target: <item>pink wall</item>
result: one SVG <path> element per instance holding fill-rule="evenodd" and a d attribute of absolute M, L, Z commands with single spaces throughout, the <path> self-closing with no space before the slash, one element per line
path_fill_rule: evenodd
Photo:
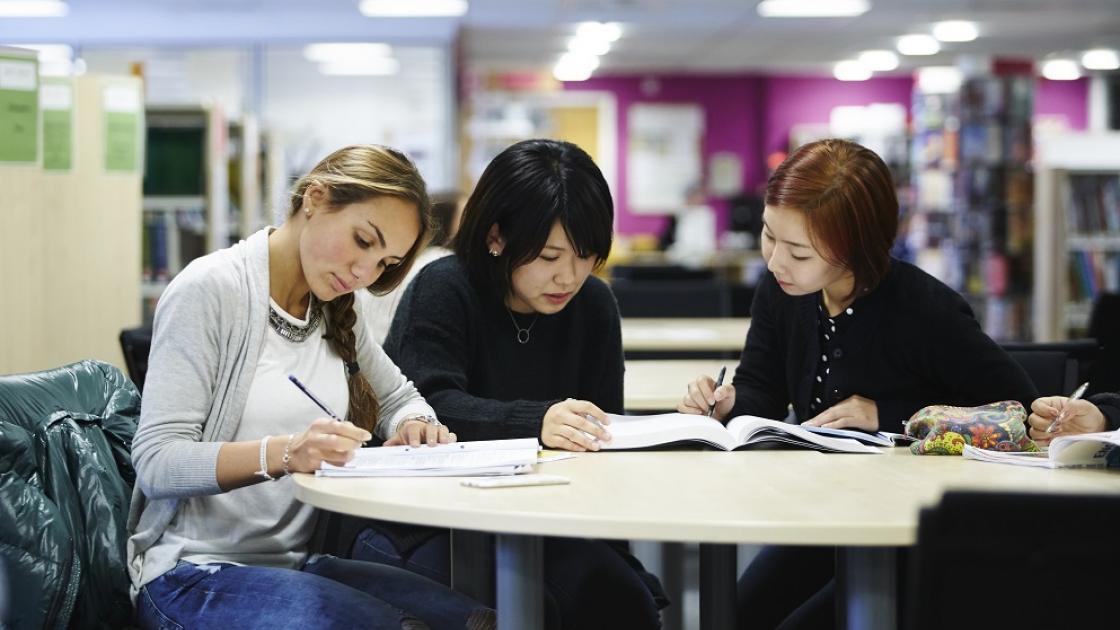
<path fill-rule="evenodd" d="M 1073 81 L 1055 81 L 1039 78 L 1036 85 L 1034 112 L 1035 116 L 1060 115 L 1067 119 L 1071 130 L 1084 131 L 1088 125 L 1088 102 L 1089 78 L 1083 78 Z"/>
<path fill-rule="evenodd" d="M 905 107 L 909 117 L 913 80 L 909 77 L 892 77 L 874 78 L 861 82 L 847 82 L 825 77 L 807 77 L 771 76 L 765 80 L 766 90 L 763 101 L 763 146 L 764 156 L 776 151 L 788 151 L 790 129 L 796 123 L 828 123 L 832 109 L 838 106 L 867 105 L 873 103 L 898 103 Z"/>
<path fill-rule="evenodd" d="M 643 76 L 593 78 L 585 82 L 564 84 L 566 89 L 606 91 L 614 94 L 617 100 L 618 158 L 618 189 L 616 195 L 617 228 L 620 234 L 650 233 L 659 234 L 665 229 L 666 217 L 657 215 L 631 214 L 627 205 L 626 184 L 626 163 L 627 113 L 633 103 L 697 103 L 703 106 L 705 114 L 705 130 L 702 151 L 705 169 L 712 153 L 727 151 L 735 153 L 742 161 L 744 182 L 749 185 L 763 177 L 764 167 L 757 149 L 761 127 L 759 104 L 759 79 L 752 76 Z M 721 200 L 711 200 L 717 216 L 717 229 L 722 232 L 727 225 L 727 206 Z"/>
<path fill-rule="evenodd" d="M 913 81 L 912 77 L 883 77 L 861 82 L 843 82 L 826 77 L 733 75 L 640 75 L 594 78 L 585 82 L 565 84 L 565 89 L 605 91 L 614 94 L 617 102 L 618 164 L 616 200 L 617 226 L 620 234 L 661 233 L 666 223 L 666 217 L 630 213 L 626 195 L 626 159 L 627 111 L 634 103 L 699 103 L 705 110 L 705 129 L 702 152 L 706 169 L 708 158 L 715 152 L 729 151 L 738 155 L 743 165 L 743 179 L 746 190 L 752 190 L 764 183 L 767 174 L 765 160 L 771 152 L 788 150 L 790 128 L 796 123 L 828 123 L 832 108 L 843 105 L 866 105 L 872 103 L 900 103 L 910 112 Z M 1039 79 L 1035 100 L 1036 114 L 1064 114 L 1074 130 L 1086 129 L 1088 81 L 1058 82 Z M 710 200 L 717 213 L 717 228 L 723 232 L 727 223 L 727 206 L 721 200 Z"/>

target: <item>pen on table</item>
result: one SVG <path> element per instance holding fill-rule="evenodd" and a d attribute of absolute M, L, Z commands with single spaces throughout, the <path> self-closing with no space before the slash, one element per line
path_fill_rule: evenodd
<path fill-rule="evenodd" d="M 303 384 L 293 375 L 289 375 L 288 379 L 296 386 L 321 409 L 329 416 L 338 421 L 343 421 L 340 417 L 333 412 L 320 400 Z"/>
<path fill-rule="evenodd" d="M 1050 423 L 1046 430 L 1046 433 L 1051 433 L 1062 419 L 1067 408 L 1070 403 L 1081 398 L 1090 383 L 1085 382 L 1076 389 L 1063 406 L 1055 420 Z"/>
<path fill-rule="evenodd" d="M 718 389 L 722 384 L 725 377 L 726 370 L 726 366 L 722 366 L 720 370 L 716 379 L 715 384 L 715 388 Z M 707 415 L 709 417 L 713 417 L 714 415 L 715 404 L 713 403 L 709 408 Z"/>

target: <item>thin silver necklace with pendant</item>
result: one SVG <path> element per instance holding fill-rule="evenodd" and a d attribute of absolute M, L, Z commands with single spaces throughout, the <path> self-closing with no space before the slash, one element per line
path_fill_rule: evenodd
<path fill-rule="evenodd" d="M 535 324 L 540 313 L 536 314 L 530 324 L 527 328 L 523 328 L 519 325 L 511 310 L 507 305 L 506 309 L 517 332 L 516 338 L 519 344 L 523 345 L 528 343 L 530 331 Z"/>

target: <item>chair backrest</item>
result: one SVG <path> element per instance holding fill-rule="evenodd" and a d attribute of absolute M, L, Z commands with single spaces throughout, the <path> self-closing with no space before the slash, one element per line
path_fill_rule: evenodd
<path fill-rule="evenodd" d="M 937 506 L 923 510 L 919 519 L 918 538 L 911 560 L 906 609 L 907 627 L 911 630 L 950 628 L 1077 628 L 1114 627 L 1117 617 L 1114 609 L 1115 579 L 1098 576 L 1120 565 L 1120 545 L 1116 544 L 1116 523 L 1120 523 L 1120 496 L 947 492 Z"/>
<path fill-rule="evenodd" d="M 611 282 L 611 287 L 619 306 L 621 317 L 730 317 L 731 299 L 729 285 L 721 280 L 634 280 L 618 279 Z"/>
<path fill-rule="evenodd" d="M 142 327 L 122 330 L 119 336 L 122 352 L 129 376 L 138 389 L 142 394 L 146 374 L 151 343 L 152 333 L 151 325 Z"/>
<path fill-rule="evenodd" d="M 1042 343 L 1007 343 L 1002 346 L 1024 369 L 1031 378 L 1040 396 L 1069 395 L 1082 382 L 1086 379 L 1089 368 L 1095 360 L 1100 348 L 1094 339 L 1081 339 L 1064 342 Z"/>

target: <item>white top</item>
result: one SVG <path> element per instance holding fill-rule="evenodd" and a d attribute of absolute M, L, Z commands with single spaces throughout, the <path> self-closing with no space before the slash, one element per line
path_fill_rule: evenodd
<path fill-rule="evenodd" d="M 315 523 L 316 509 L 295 500 L 290 477 L 271 483 L 260 483 L 220 494 L 191 497 L 185 501 L 159 541 L 145 555 L 144 574 L 151 578 L 169 569 L 168 559 L 174 557 L 198 564 L 214 562 L 293 568 L 302 563 Z M 233 441 L 259 440 L 267 436 L 279 441 L 305 430 L 311 421 L 325 414 L 287 378 L 289 374 L 296 376 L 334 412 L 345 418 L 349 395 L 343 363 L 322 336 L 321 328 L 301 342 L 289 341 L 273 330 L 266 336 L 240 423 Z M 294 318 L 270 299 L 271 307 L 290 323 L 302 326 L 309 320 Z"/>
<path fill-rule="evenodd" d="M 576 458 L 537 465 L 538 472 L 569 477 L 571 484 L 491 490 L 462 487 L 458 478 L 342 479 L 295 475 L 296 497 L 318 507 L 359 516 L 444 527 L 533 535 L 719 543 L 789 544 L 857 546 L 902 546 L 915 544 L 920 509 L 935 504 L 947 489 L 964 489 L 1008 492 L 1095 493 L 1120 496 L 1119 473 L 1101 469 L 1054 470 L 995 465 L 948 456 L 914 456 L 905 448 L 895 448 L 882 455 L 824 454 L 812 451 L 617 452 L 579 453 Z"/>

